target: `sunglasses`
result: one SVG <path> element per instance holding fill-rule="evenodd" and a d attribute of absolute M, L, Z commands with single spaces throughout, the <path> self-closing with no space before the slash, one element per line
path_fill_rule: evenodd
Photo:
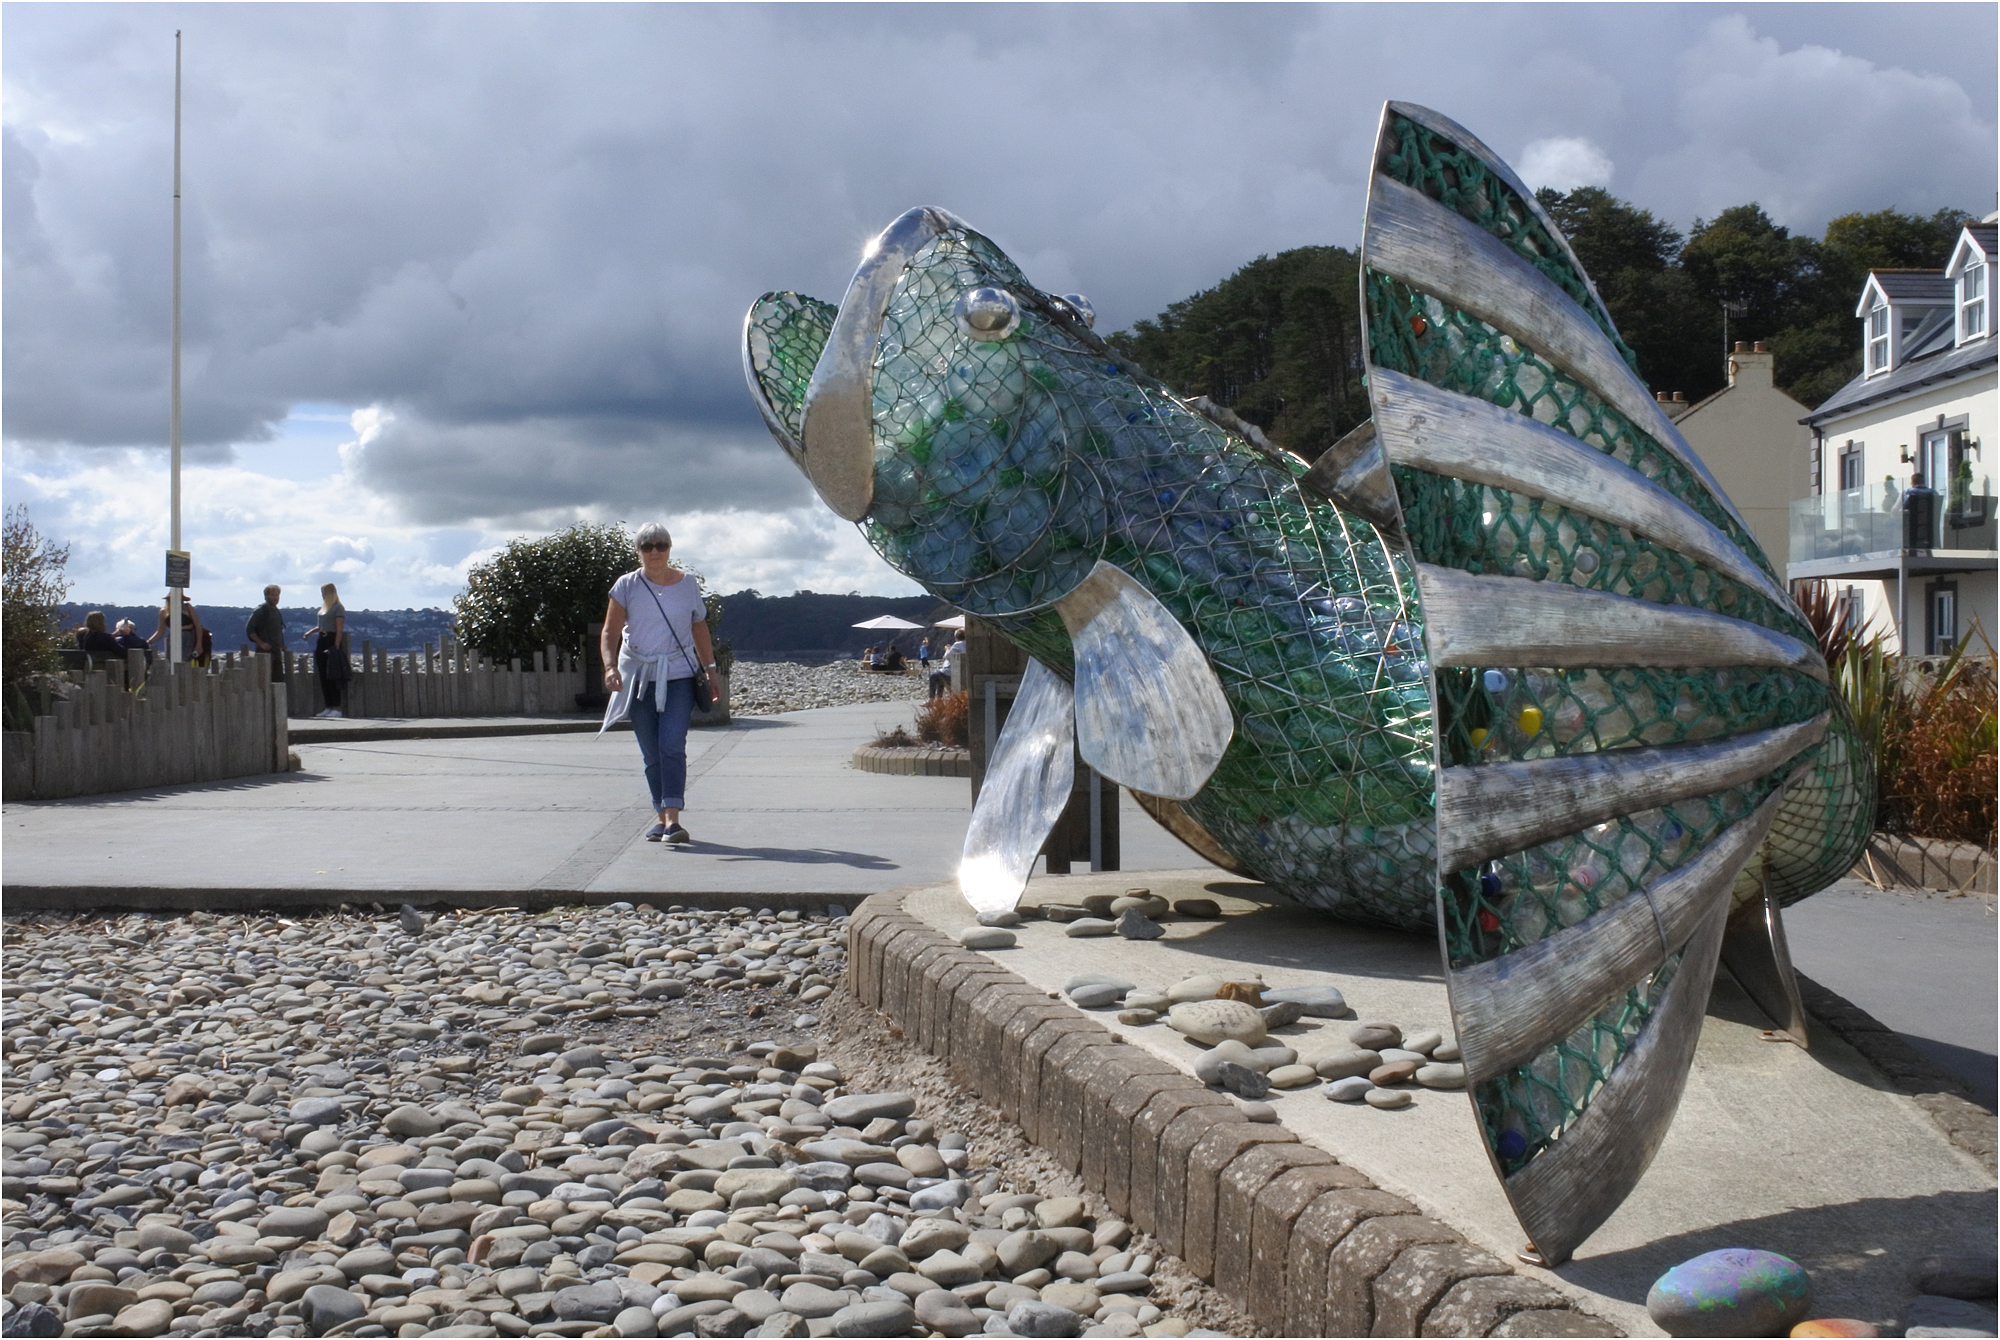
<path fill-rule="evenodd" d="M 639 544 L 637 547 L 640 552 L 669 551 L 670 545 L 666 543 L 647 542 Z"/>

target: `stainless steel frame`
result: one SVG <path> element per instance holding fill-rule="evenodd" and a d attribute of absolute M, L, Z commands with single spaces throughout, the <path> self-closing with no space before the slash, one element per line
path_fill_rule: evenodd
<path fill-rule="evenodd" d="M 1025 886 L 1038 853 L 1060 817 L 1074 785 L 1073 695 L 1070 684 L 1038 661 L 1031 660 L 1005 723 L 990 749 L 983 783 L 964 840 L 958 878 L 961 893 L 978 913 L 1012 910 Z"/>

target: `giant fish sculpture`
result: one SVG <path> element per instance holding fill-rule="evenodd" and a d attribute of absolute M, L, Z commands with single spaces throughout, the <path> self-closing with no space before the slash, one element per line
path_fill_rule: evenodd
<path fill-rule="evenodd" d="M 745 371 L 770 430 L 826 501 L 902 573 L 1002 632 L 1032 657 L 969 824 L 959 884 L 981 910 L 1012 907 L 1071 790 L 1074 754 L 1120 784 L 1200 854 L 1338 918 L 1439 934 L 1454 1018 L 1485 1146 L 1540 1259 L 1558 1264 L 1620 1204 L 1652 1158 L 1679 1099 L 1719 957 L 1794 1039 L 1805 1033 L 1778 912 L 1851 868 L 1873 821 L 1873 778 L 1808 626 L 1733 507 L 1639 380 L 1608 313 L 1561 233 L 1510 169 L 1463 128 L 1424 107 L 1390 103 L 1378 136 L 1361 257 L 1370 420 L 1311 463 L 1280 450 L 1225 410 L 1176 396 L 1094 335 L 1087 301 L 1039 292 L 994 244 L 943 209 L 911 209 L 871 244 L 839 308 L 791 293 L 765 294 L 745 320 Z"/>

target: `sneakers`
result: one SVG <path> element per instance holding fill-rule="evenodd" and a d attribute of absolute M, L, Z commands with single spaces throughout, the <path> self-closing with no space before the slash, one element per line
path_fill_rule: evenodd
<path fill-rule="evenodd" d="M 653 842 L 661 841 L 666 836 L 668 829 L 664 823 L 656 823 L 645 833 L 645 840 Z"/>
<path fill-rule="evenodd" d="M 691 836 L 685 828 L 677 823 L 666 828 L 662 841 L 667 843 L 678 845 L 690 843 L 692 840 Z"/>
<path fill-rule="evenodd" d="M 330 719 L 344 719 L 344 715 L 342 711 L 338 709 L 330 709 L 325 715 Z"/>

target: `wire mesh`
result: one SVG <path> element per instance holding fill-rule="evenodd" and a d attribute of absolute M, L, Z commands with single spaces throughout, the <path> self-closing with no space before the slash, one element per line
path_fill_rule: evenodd
<path fill-rule="evenodd" d="M 1236 737 L 1208 784 L 1182 808 L 1251 871 L 1291 898 L 1354 920 L 1409 929 L 1434 927 L 1435 862 L 1432 718 L 1415 584 L 1406 554 L 1384 544 L 1374 527 L 1297 488 L 1304 462 L 1260 451 L 1222 431 L 1085 332 L 978 233 L 953 230 L 934 239 L 914 257 L 888 304 L 875 367 L 876 495 L 863 531 L 886 560 L 941 597 L 981 616 L 1051 668 L 1070 674 L 1073 656 L 1061 620 L 1048 608 L 1103 558 L 1142 582 L 1198 640 L 1235 710 Z M 986 286 L 1005 288 L 1023 307 L 1019 327 L 1002 342 L 970 340 L 952 316 L 961 294 Z M 786 323 L 823 327 L 829 310 L 789 295 L 769 295 L 751 314 L 752 359 L 787 356 Z M 769 398 L 795 424 L 811 370 L 799 356 L 764 375 L 791 388 Z"/>
<path fill-rule="evenodd" d="M 1440 758 L 1449 767 L 1719 739 L 1836 712 L 1826 743 L 1753 783 L 1606 822 L 1471 868 L 1441 873 L 1440 912 L 1447 957 L 1455 969 L 1486 962 L 1580 923 L 1693 858 L 1795 771 L 1804 772 L 1740 897 L 1759 896 L 1767 879 L 1781 898 L 1805 895 L 1846 871 L 1858 854 L 1853 815 L 1868 811 L 1856 751 L 1826 685 L 1802 672 L 1737 667 L 1692 669 L 1491 666 L 1442 670 L 1436 676 Z M 1393 471 L 1416 558 L 1473 573 L 1507 574 L 1728 614 L 1813 644 L 1813 632 L 1796 611 L 1683 554 L 1610 523 L 1523 493 L 1397 466 Z M 1363 281 L 1372 362 L 1531 417 L 1620 460 L 1693 507 L 1775 578 L 1768 559 L 1691 468 L 1587 386 L 1545 360 L 1511 334 L 1406 284 L 1369 270 Z M 1677 955 L 1606 1010 L 1523 1065 L 1473 1087 L 1490 1148 L 1509 1173 L 1545 1151 L 1580 1114 L 1639 1037 L 1678 965 Z M 1497 236 L 1578 302 L 1630 364 L 1633 360 L 1587 283 L 1526 202 L 1478 156 L 1403 118 L 1394 117 L 1380 168 Z"/>

